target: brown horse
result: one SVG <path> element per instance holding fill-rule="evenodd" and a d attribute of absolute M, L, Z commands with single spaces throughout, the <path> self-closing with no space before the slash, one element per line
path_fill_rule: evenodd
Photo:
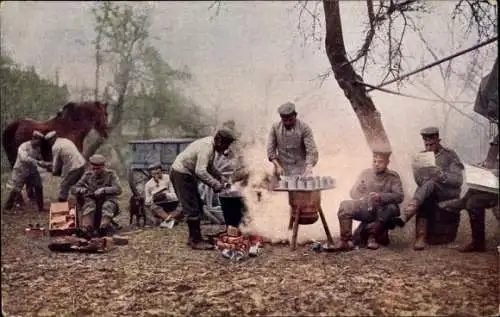
<path fill-rule="evenodd" d="M 96 101 L 87 101 L 79 103 L 70 102 L 63 106 L 54 118 L 47 121 L 41 122 L 26 118 L 19 119 L 9 124 L 3 132 L 2 137 L 3 146 L 12 167 L 15 163 L 19 146 L 23 143 L 31 139 L 33 131 L 38 131 L 44 134 L 50 131 L 56 131 L 58 137 L 63 137 L 72 141 L 80 151 L 83 151 L 83 143 L 85 138 L 93 128 L 104 138 L 108 138 L 108 122 L 107 103 L 103 103 Z M 50 161 L 52 157 L 50 147 L 42 145 L 42 155 L 45 160 Z M 29 193 L 31 191 L 27 188 Z"/>

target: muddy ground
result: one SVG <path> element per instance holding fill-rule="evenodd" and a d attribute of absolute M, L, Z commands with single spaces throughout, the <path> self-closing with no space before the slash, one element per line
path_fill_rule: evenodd
<path fill-rule="evenodd" d="M 330 316 L 334 315 L 351 316 L 414 316 L 421 315 L 487 316 L 499 313 L 499 257 L 496 247 L 499 241 L 498 224 L 492 215 L 488 214 L 488 253 L 462 254 L 454 249 L 455 245 L 435 246 L 420 252 L 412 251 L 407 231 L 392 232 L 392 246 L 374 251 L 363 249 L 341 254 L 311 252 L 310 246 L 304 245 L 293 252 L 286 246 L 266 246 L 260 256 L 240 263 L 231 263 L 215 251 L 193 251 L 186 247 L 187 228 L 183 224 L 172 229 L 147 229 L 131 233 L 129 245 L 121 246 L 107 254 L 61 254 L 48 251 L 46 239 L 26 237 L 23 230 L 30 223 L 47 223 L 48 214 L 41 215 L 33 211 L 26 211 L 14 214 L 2 213 L 2 301 L 4 316 L 248 316 Z M 457 244 L 467 240 L 467 219 L 464 215 Z M 128 224 L 128 213 L 123 200 L 121 223 Z"/>

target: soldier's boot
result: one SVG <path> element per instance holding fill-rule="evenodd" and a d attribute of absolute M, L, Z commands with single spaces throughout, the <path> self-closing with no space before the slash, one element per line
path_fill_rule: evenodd
<path fill-rule="evenodd" d="M 107 216 L 102 215 L 104 216 L 101 217 L 101 222 L 100 227 L 98 231 L 99 232 L 99 236 L 103 237 L 104 236 L 110 236 L 114 234 L 114 229 L 112 223 L 112 218 Z"/>
<path fill-rule="evenodd" d="M 425 249 L 426 244 L 427 232 L 427 219 L 419 217 L 416 222 L 415 237 L 414 250 L 421 250 Z"/>
<path fill-rule="evenodd" d="M 459 212 L 464 209 L 466 208 L 466 203 L 465 199 L 453 199 L 444 201 L 438 203 L 438 207 L 444 210 L 451 212 Z"/>
<path fill-rule="evenodd" d="M 4 206 L 4 210 L 8 211 L 12 210 L 12 209 L 14 206 L 18 197 L 18 191 L 14 190 L 11 190 Z"/>
<path fill-rule="evenodd" d="M 200 220 L 188 220 L 187 222 L 189 233 L 188 241 L 188 245 L 193 249 L 198 250 L 210 250 L 214 249 L 214 245 L 207 242 L 202 239 L 200 223 Z"/>
<path fill-rule="evenodd" d="M 379 222 L 374 222 L 376 223 L 373 223 L 370 229 L 367 245 L 367 248 L 373 250 L 375 250 L 379 248 L 379 245 L 377 241 L 377 236 L 379 235 L 381 227 Z"/>
<path fill-rule="evenodd" d="M 404 223 L 406 223 L 410 220 L 417 214 L 419 203 L 415 198 L 414 198 L 410 200 L 410 201 L 406 208 L 405 208 L 403 216 L 400 218 L 402 219 Z"/>
<path fill-rule="evenodd" d="M 35 199 L 38 209 L 39 212 L 44 212 L 44 200 L 43 191 L 43 187 L 34 187 L 35 197 Z"/>
<path fill-rule="evenodd" d="M 79 222 L 80 224 L 80 228 L 81 237 L 86 239 L 90 239 L 93 237 L 94 233 L 94 218 L 92 214 L 87 214 L 89 215 L 82 215 Z"/>
<path fill-rule="evenodd" d="M 462 252 L 483 252 L 486 250 L 485 241 L 485 225 L 484 220 L 485 216 L 483 211 L 482 213 L 478 213 L 477 219 L 470 219 L 471 231 L 472 241 L 464 247 L 459 250 Z"/>
<path fill-rule="evenodd" d="M 340 228 L 340 239 L 333 245 L 332 250 L 335 251 L 349 251 L 354 249 L 354 245 L 352 239 L 352 220 L 350 219 L 341 219 L 343 220 L 339 220 Z"/>

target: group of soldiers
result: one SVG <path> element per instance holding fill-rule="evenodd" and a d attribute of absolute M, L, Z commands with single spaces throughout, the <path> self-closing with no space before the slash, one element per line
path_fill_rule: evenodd
<path fill-rule="evenodd" d="M 107 232 L 113 231 L 113 219 L 118 213 L 118 203 L 116 197 L 121 194 L 120 182 L 116 172 L 105 167 L 105 158 L 101 155 L 94 155 L 89 158 L 90 167 L 88 170 L 86 160 L 71 140 L 59 137 L 54 130 L 44 135 L 38 131 L 34 131 L 31 140 L 22 143 L 18 150 L 16 161 L 14 165 L 9 183 L 10 191 L 4 209 L 11 211 L 26 182 L 35 180 L 36 203 L 39 211 L 44 211 L 43 185 L 38 168 L 42 168 L 61 178 L 58 200 L 60 202 L 67 202 L 70 191 L 76 196 L 82 207 L 80 226 L 84 232 L 91 233 L 96 231 Z M 41 155 L 41 145 L 44 141 L 52 149 L 52 162 L 44 161 Z M 99 209 L 100 215 L 99 227 L 96 229 L 96 213 Z"/>
<path fill-rule="evenodd" d="M 455 151 L 441 146 L 438 128 L 430 127 L 420 131 L 427 152 L 434 152 L 436 167 L 424 177 L 415 172 L 416 191 L 402 214 L 399 207 L 405 198 L 401 179 L 398 173 L 388 168 L 392 150 L 381 148 L 373 149 L 372 167 L 362 171 L 350 192 L 351 199 L 340 202 L 338 213 L 340 228 L 340 239 L 331 247 L 335 250 L 349 251 L 354 248 L 352 225 L 353 219 L 361 222 L 360 228 L 367 233 L 367 248 L 376 249 L 382 244 L 388 244 L 388 230 L 403 226 L 416 215 L 416 233 L 414 249 L 421 250 L 425 248 L 427 233 L 427 223 L 436 205 L 443 209 L 457 212 L 465 208 L 469 212 L 473 240 L 462 251 L 484 251 L 484 210 L 498 204 L 498 195 L 475 191 L 469 191 L 466 196 L 460 199 L 464 167 Z M 95 230 L 95 212 L 101 210 L 99 231 L 104 234 L 112 229 L 112 219 L 119 213 L 116 198 L 121 192 L 118 176 L 113 170 L 105 168 L 105 158 L 99 154 L 89 158 L 90 168 L 86 171 L 86 161 L 71 140 L 57 137 L 56 132 L 50 132 L 45 135 L 35 131 L 31 140 L 20 145 L 11 180 L 12 188 L 5 208 L 10 210 L 16 197 L 29 177 L 40 177 L 36 167 L 44 168 L 62 178 L 58 201 L 67 201 L 69 191 L 78 196 L 83 207 L 81 222 L 81 227 L 88 231 Z M 214 135 L 196 140 L 189 145 L 175 159 L 168 174 L 163 172 L 160 165 L 151 166 L 150 170 L 152 177 L 145 187 L 145 205 L 154 214 L 165 222 L 180 215 L 186 217 L 188 232 L 188 244 L 194 249 L 212 249 L 214 245 L 202 237 L 200 223 L 203 207 L 198 186 L 200 182 L 209 187 L 216 193 L 228 188 L 234 183 L 248 180 L 248 171 L 223 175 L 216 167 L 218 158 L 226 156 L 236 137 L 234 130 L 223 126 Z M 277 108 L 281 120 L 272 125 L 267 146 L 267 157 L 274 167 L 274 174 L 278 177 L 296 175 L 311 175 L 319 157 L 312 130 L 308 124 L 298 118 L 294 103 L 288 102 Z M 491 143 L 491 147 L 483 167 L 498 169 L 498 135 Z M 52 148 L 53 162 L 44 162 L 40 155 L 40 142 L 45 139 Z M 168 213 L 159 201 L 175 202 L 169 209 L 175 213 Z M 43 211 L 43 196 L 37 203 L 39 209 Z"/>

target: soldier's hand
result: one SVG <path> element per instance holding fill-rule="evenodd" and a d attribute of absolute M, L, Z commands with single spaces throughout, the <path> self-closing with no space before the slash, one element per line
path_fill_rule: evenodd
<path fill-rule="evenodd" d="M 95 189 L 94 194 L 96 196 L 100 196 L 105 194 L 105 190 L 104 188 L 100 188 L 96 190 Z"/>
<path fill-rule="evenodd" d="M 213 187 L 213 191 L 216 193 L 219 193 L 224 187 L 225 186 L 221 183 L 218 183 L 217 185 Z"/>
<path fill-rule="evenodd" d="M 85 188 L 78 188 L 75 190 L 76 194 L 78 194 L 83 195 L 87 193 L 89 191 Z"/>
<path fill-rule="evenodd" d="M 378 202 L 379 202 L 381 198 L 379 194 L 375 192 L 371 192 L 370 191 L 369 196 L 373 201 Z"/>
<path fill-rule="evenodd" d="M 281 176 L 285 175 L 284 174 L 284 169 L 279 165 L 275 167 L 275 171 L 276 175 Z"/>

